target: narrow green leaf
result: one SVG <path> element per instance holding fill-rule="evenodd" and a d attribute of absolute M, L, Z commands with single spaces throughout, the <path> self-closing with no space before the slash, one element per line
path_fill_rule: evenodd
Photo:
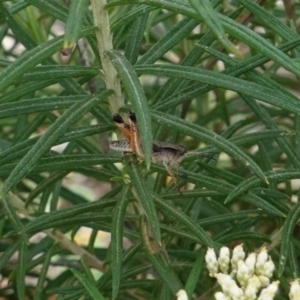
<path fill-rule="evenodd" d="M 132 66 L 125 57 L 116 51 L 112 50 L 107 52 L 107 54 L 110 58 L 112 63 L 116 69 L 122 81 L 127 94 L 128 99 L 131 103 L 135 112 L 139 126 L 140 135 L 145 157 L 145 162 L 148 170 L 151 164 L 152 150 L 153 137 L 152 136 L 151 121 L 150 114 L 146 97 L 143 89 L 140 83 L 137 75 Z"/>
<path fill-rule="evenodd" d="M 156 203 L 159 207 L 164 213 L 169 215 L 176 219 L 179 222 L 183 224 L 201 240 L 205 246 L 212 248 L 215 248 L 215 244 L 214 242 L 204 229 L 188 216 L 184 214 L 184 213 L 177 210 L 169 204 L 168 204 L 159 197 L 157 195 L 153 195 L 154 198 Z"/>
<path fill-rule="evenodd" d="M 132 257 L 138 253 L 140 250 L 141 252 L 142 247 L 141 243 L 139 239 L 138 240 L 137 238 L 138 242 L 134 244 L 128 249 L 124 251 L 123 260 L 123 265 L 131 261 Z M 98 281 L 96 284 L 97 288 L 100 289 L 104 287 L 111 279 L 112 278 L 112 274 L 111 269 L 108 269 Z"/>
<path fill-rule="evenodd" d="M 185 290 L 186 290 L 189 297 L 192 298 L 192 296 L 197 285 L 199 281 L 199 279 L 203 269 L 204 259 L 206 249 L 202 248 L 197 255 L 197 260 L 196 260 L 190 273 L 185 285 Z"/>
<path fill-rule="evenodd" d="M 84 17 L 87 11 L 89 1 L 87 0 L 72 0 L 70 3 L 68 17 L 66 23 L 65 36 L 63 46 L 64 49 L 70 48 L 74 47 L 80 35 L 80 31 L 82 27 L 83 23 Z"/>
<path fill-rule="evenodd" d="M 272 243 L 270 237 L 266 234 L 259 233 L 257 232 L 248 231 L 244 231 L 240 230 L 242 231 L 226 234 L 222 234 L 215 240 L 221 244 L 224 244 L 231 243 L 238 240 L 241 241 L 247 242 L 254 241 L 258 244 L 261 245 L 264 243 L 268 243 L 268 244 Z"/>
<path fill-rule="evenodd" d="M 27 255 L 28 249 L 27 242 L 23 241 L 22 241 L 20 245 L 18 258 L 18 262 L 16 271 L 16 281 L 18 298 L 21 299 L 25 299 L 25 279 L 26 273 L 27 259 Z"/>
<path fill-rule="evenodd" d="M 99 68 L 90 67 L 84 66 L 68 66 L 62 65 L 64 66 L 56 65 L 45 65 L 41 66 L 37 66 L 30 71 L 25 73 L 18 81 L 18 83 L 22 82 L 35 81 L 39 81 L 51 79 L 55 79 L 75 77 L 92 76 L 99 75 Z"/>
<path fill-rule="evenodd" d="M 273 14 L 270 13 L 265 9 L 257 3 L 253 1 L 242 0 L 238 0 L 239 2 L 251 12 L 252 12 L 254 16 L 260 20 L 265 26 L 272 29 L 273 30 L 280 36 L 287 41 L 292 39 L 296 39 L 299 37 L 297 33 L 286 24 L 283 22 Z"/>
<path fill-rule="evenodd" d="M 47 131 L 37 142 L 31 149 L 17 165 L 12 172 L 5 182 L 5 184 L 2 193 L 6 194 L 12 187 L 15 184 L 27 174 L 33 168 L 37 161 L 41 158 L 43 154 L 47 152 L 50 148 L 64 133 L 67 128 L 72 124 L 76 122 L 79 118 L 90 110 L 94 106 L 101 101 L 105 100 L 111 93 L 111 91 L 105 91 L 100 95 L 94 97 L 88 101 L 81 101 L 81 104 L 77 103 L 72 106 L 60 117 L 51 125 Z"/>
<path fill-rule="evenodd" d="M 224 16 L 220 16 L 221 19 L 223 19 L 223 25 L 226 31 L 238 39 L 244 42 L 248 45 L 251 46 L 261 53 L 273 60 L 286 69 L 298 76 L 300 76 L 300 70 L 298 66 L 294 63 L 293 59 L 288 56 L 284 53 L 280 51 L 266 39 L 256 33 L 249 28 Z"/>
<path fill-rule="evenodd" d="M 127 205 L 129 200 L 128 193 L 129 189 L 129 185 L 125 185 L 122 191 L 121 196 L 116 205 L 114 214 L 113 214 L 111 234 L 112 234 L 111 241 L 111 259 L 112 281 L 112 299 L 116 299 L 118 294 L 121 281 L 122 271 L 123 249 L 123 235 L 124 221 L 126 210 Z"/>
<path fill-rule="evenodd" d="M 48 13 L 56 18 L 61 21 L 64 22 L 67 20 L 68 14 L 68 9 L 66 6 L 59 2 L 55 0 L 25 0 L 29 3 L 34 6 L 38 7 L 39 9 Z"/>
<path fill-rule="evenodd" d="M 126 12 L 119 18 L 114 21 L 111 26 L 112 30 L 117 32 L 117 30 L 123 26 L 130 24 L 132 24 L 132 21 L 136 20 L 137 18 L 149 13 L 154 10 L 157 9 L 146 5 L 136 5 L 136 7 L 135 7 L 127 12 Z"/>
<path fill-rule="evenodd" d="M 5 197 L 0 198 L 1 201 L 7 216 L 11 224 L 15 231 L 15 234 L 20 235 L 22 242 L 27 243 L 28 243 L 28 238 L 25 232 L 25 229 L 21 221 L 19 216 L 17 215 L 16 210 L 11 203 L 9 195 Z"/>
<path fill-rule="evenodd" d="M 148 222 L 142 215 L 140 225 L 141 238 L 144 248 L 147 257 L 153 265 L 153 266 L 156 271 L 173 292 L 175 295 L 181 288 L 182 290 L 182 285 L 179 280 L 169 261 L 169 260 L 166 256 L 167 254 L 161 246 L 157 244 L 155 240 L 149 234 L 148 227 Z"/>
<path fill-rule="evenodd" d="M 273 80 L 269 77 L 263 74 L 262 74 L 255 70 L 251 70 L 251 71 L 245 73 L 247 79 L 251 81 L 255 82 L 261 85 L 262 86 L 266 86 L 288 97 L 291 97 L 297 99 L 292 93 L 285 89 L 278 83 L 274 80 Z M 215 56 L 220 60 L 224 62 L 225 64 L 230 66 L 236 68 L 236 72 L 238 70 L 239 66 L 245 66 L 244 62 L 240 63 L 236 60 L 214 49 L 206 47 L 201 47 L 203 46 L 199 45 L 201 48 L 205 48 L 206 51 L 211 54 Z M 253 64 L 257 64 L 258 63 L 253 60 L 253 56 L 250 60 L 248 58 L 249 64 L 251 60 Z"/>
<path fill-rule="evenodd" d="M 70 129 L 53 145 L 56 145 L 75 140 L 88 136 L 108 131 L 114 129 L 114 125 L 102 125 L 100 126 L 96 125 L 91 126 L 79 127 Z M 0 153 L 0 167 L 12 161 L 21 157 L 25 154 L 30 150 L 31 146 L 35 144 L 40 137 L 35 137 L 30 139 L 20 142 L 13 146 L 1 152 Z"/>
<path fill-rule="evenodd" d="M 300 109 L 298 101 L 295 97 L 287 97 L 287 95 L 280 94 L 268 87 L 262 86 L 256 83 L 237 78 L 221 73 L 217 73 L 212 71 L 191 67 L 171 65 L 137 65 L 135 68 L 138 74 L 152 74 L 158 76 L 168 76 L 192 80 L 197 81 L 244 94 L 282 108 L 295 113 L 300 114 Z"/>
<path fill-rule="evenodd" d="M 85 288 L 85 289 L 92 298 L 92 299 L 97 300 L 105 300 L 104 296 L 98 291 L 94 284 L 88 280 L 86 276 L 83 275 L 78 271 L 74 269 L 70 269 L 71 271 L 74 275 L 80 282 Z"/>
<path fill-rule="evenodd" d="M 214 34 L 219 41 L 228 51 L 237 55 L 241 57 L 242 55 L 229 40 L 227 37 L 221 22 L 218 17 L 218 15 L 214 10 L 211 1 L 207 0 L 189 0 L 189 3 L 207 26 Z"/>
<path fill-rule="evenodd" d="M 0 7 L 2 11 L 7 18 L 7 22 L 9 27 L 12 31 L 16 38 L 28 51 L 32 51 L 39 48 L 39 46 L 23 28 L 24 26 L 17 23 L 15 18 L 0 4 Z M 73 94 L 85 94 L 84 90 L 75 80 L 70 78 L 65 80 L 64 78 L 59 81 L 59 84 L 65 88 L 68 93 Z M 42 60 L 41 63 L 43 65 L 57 65 L 56 61 L 53 58 L 49 57 Z M 33 11 L 32 7 L 29 11 Z M 56 8 L 58 4 L 56 1 Z M 30 25 L 33 27 L 35 25 Z M 47 1 L 51 2 L 52 0 Z M 89 38 L 87 35 L 87 39 Z"/>
<path fill-rule="evenodd" d="M 0 104 L 0 119 L 5 118 L 13 116 L 17 116 L 23 114 L 27 114 L 45 111 L 48 111 L 67 108 L 71 106 L 76 103 L 80 103 L 80 100 L 86 100 L 86 101 L 92 97 L 82 96 L 57 97 L 41 98 L 35 98 L 11 103 Z"/>
<path fill-rule="evenodd" d="M 44 288 L 45 282 L 47 278 L 47 274 L 51 261 L 51 259 L 53 255 L 54 246 L 52 246 L 47 252 L 43 261 L 42 269 L 40 273 L 39 274 L 37 286 L 36 286 L 33 300 L 38 300 L 43 298 L 42 296 L 44 293 Z"/>
<path fill-rule="evenodd" d="M 218 16 L 226 33 L 227 33 L 238 39 L 246 44 L 251 46 L 261 53 L 273 60 L 282 66 L 296 75 L 300 77 L 300 68 L 296 66 L 296 65 L 292 59 L 277 49 L 267 40 L 249 28 L 233 20 L 222 14 L 218 14 Z M 108 5 L 109 7 L 117 5 L 134 4 L 138 3 L 141 4 L 147 4 L 156 7 L 158 7 L 180 13 L 191 18 L 202 21 L 198 14 L 185 2 L 181 2 L 172 0 L 163 0 L 165 1 L 157 0 L 116 0 L 118 1 L 113 1 Z"/>
<path fill-rule="evenodd" d="M 164 111 L 165 110 L 176 106 L 184 102 L 196 97 L 200 95 L 208 92 L 215 87 L 211 85 L 200 85 L 197 83 L 185 89 L 174 95 L 166 97 L 161 97 L 157 100 L 163 99 L 163 101 L 158 102 L 152 107 L 156 109 Z M 225 69 L 222 73 L 237 77 L 269 61 L 270 58 L 264 57 L 261 53 L 246 60 L 231 68 Z M 296 48 L 300 43 L 300 39 L 282 45 L 279 49 L 284 52 Z M 201 48 L 207 49 L 209 48 L 202 45 Z"/>
<path fill-rule="evenodd" d="M 93 211 L 97 211 L 105 207 L 113 206 L 115 205 L 117 200 L 115 199 L 109 199 L 104 201 L 102 200 L 96 201 L 91 203 L 87 203 L 74 206 L 70 209 L 71 208 L 67 208 L 52 212 L 43 214 L 27 224 L 25 228 L 26 232 L 32 231 L 39 230 L 39 227 L 44 225 L 45 224 L 49 223 L 53 223 L 57 221 L 65 220 L 69 218 L 77 216 L 81 214 L 86 213 Z"/>
<path fill-rule="evenodd" d="M 299 219 L 300 215 L 300 202 L 298 202 L 295 206 L 291 208 L 290 213 L 288 214 L 283 226 L 282 234 L 282 238 L 280 250 L 280 260 L 279 264 L 278 273 L 279 277 L 282 276 L 286 266 L 286 264 L 289 258 L 290 251 L 289 246 L 290 248 L 290 244 L 293 235 L 294 229 Z"/>
<path fill-rule="evenodd" d="M 47 80 L 49 81 L 37 82 L 32 82 L 16 87 L 12 90 L 6 92 L 1 95 L 0 103 L 4 103 L 13 102 L 16 100 L 22 99 L 22 97 L 31 93 L 52 85 L 56 83 L 58 81 L 54 80 Z"/>
<path fill-rule="evenodd" d="M 93 224 L 93 222 L 97 222 L 100 220 L 110 224 L 112 217 L 111 213 L 104 214 L 106 213 L 85 213 L 76 216 L 65 219 L 60 220 L 50 221 L 46 223 L 40 224 L 38 230 L 40 231 L 48 229 L 54 229 L 74 228 L 72 236 L 73 239 L 79 229 L 78 224 L 99 230 L 110 230 L 110 225 L 105 224 L 97 225 Z M 138 235 L 127 230 L 124 231 L 124 236 L 131 238 L 136 238 Z M 130 221 L 137 221 L 138 218 L 135 216 L 129 216 L 126 218 Z M 36 230 L 30 230 L 30 232 L 34 232 Z M 47 193 L 47 199 L 50 197 Z"/>
<path fill-rule="evenodd" d="M 154 103 L 158 103 L 162 104 L 166 102 L 166 100 L 170 95 L 174 96 L 177 92 L 183 89 L 186 85 L 186 81 L 182 81 L 181 79 L 175 78 L 170 78 L 163 86 L 157 94 L 154 100 Z M 181 62 L 180 65 L 193 66 L 198 63 L 198 62 L 205 52 L 204 50 L 195 46 L 190 52 L 186 54 L 186 55 Z M 210 46 L 215 40 L 214 34 L 210 31 L 203 36 L 199 39 L 198 44 L 206 46 Z M 228 16 L 234 19 L 238 17 L 242 11 L 241 8 L 239 8 L 233 12 Z M 213 1 L 213 4 L 215 7 L 222 3 L 222 0 Z M 226 72 L 227 68 L 223 71 Z M 166 107 L 169 108 L 168 104 Z"/>
<path fill-rule="evenodd" d="M 242 221 L 246 219 L 256 219 L 265 218 L 270 217 L 268 218 L 273 218 L 273 215 L 270 215 L 266 213 L 261 210 L 245 210 L 247 211 L 231 212 L 205 218 L 202 219 L 197 222 L 198 224 L 204 227 L 208 227 L 215 224 L 220 224 L 230 222 L 232 222 L 232 225 L 235 226 L 237 221 Z"/>
<path fill-rule="evenodd" d="M 0 260 L 0 272 L 4 266 L 8 263 L 13 254 L 17 252 L 20 247 L 20 244 L 23 242 L 20 240 L 13 243 L 8 247 L 6 251 L 2 252 Z"/>
<path fill-rule="evenodd" d="M 170 291 L 170 287 L 165 283 L 164 282 L 160 288 L 160 291 L 155 296 L 157 300 L 173 300 L 174 298 L 174 297 L 171 290 Z"/>
<path fill-rule="evenodd" d="M 261 180 L 254 177 L 250 177 L 242 182 L 234 188 L 234 190 L 229 194 L 225 200 L 225 203 L 229 203 L 231 201 L 235 198 L 247 192 L 255 187 L 256 187 L 260 186 L 261 182 Z M 276 181 L 274 182 L 283 181 L 294 179 L 299 179 L 300 177 L 300 170 L 277 170 L 275 171 L 270 171 L 265 173 L 266 178 L 269 180 Z"/>
<path fill-rule="evenodd" d="M 156 210 L 154 204 L 153 198 L 142 173 L 141 167 L 134 162 L 128 166 L 128 173 L 130 177 L 135 194 L 134 195 L 141 203 L 148 221 L 151 227 L 154 236 L 158 243 L 161 244 L 161 239 L 160 226 Z"/>
<path fill-rule="evenodd" d="M 41 158 L 36 164 L 29 172 L 35 173 L 57 171 L 83 169 L 89 166 L 98 165 L 108 165 L 113 163 L 120 162 L 121 158 L 117 156 L 111 156 L 100 154 L 74 154 L 70 155 L 59 155 L 45 158 Z M 2 178 L 6 174 L 12 172 L 18 165 L 18 163 L 12 163 L 14 164 L 9 164 L 0 167 L 0 172 Z M 99 171 L 110 175 L 110 177 L 116 175 L 112 171 L 105 169 Z M 109 178 L 106 179 L 109 180 Z"/>
<path fill-rule="evenodd" d="M 221 193 L 229 194 L 234 188 L 234 186 L 225 182 L 221 180 L 217 180 L 212 177 L 205 176 L 199 173 L 195 173 L 187 171 L 182 171 L 182 173 L 188 177 L 188 181 L 198 185 L 202 187 L 206 187 L 209 189 L 217 191 Z M 284 217 L 286 215 L 279 210 L 271 204 L 266 200 L 252 193 L 244 195 L 240 198 L 246 202 L 254 205 L 272 215 Z"/>
<path fill-rule="evenodd" d="M 61 49 L 62 45 L 63 35 L 52 39 L 43 43 L 29 51 L 23 54 L 22 56 L 12 63 L 0 73 L 0 91 L 2 91 L 9 86 L 16 80 L 22 76 L 26 72 L 27 72 L 35 66 Z M 94 31 L 94 27 L 83 30 L 79 36 L 84 36 L 89 34 Z"/>
<path fill-rule="evenodd" d="M 37 187 L 31 191 L 25 202 L 25 206 L 28 206 L 33 200 L 37 198 L 38 195 L 47 189 L 52 186 L 58 181 L 65 177 L 66 176 L 71 172 L 69 171 L 60 171 L 62 172 L 57 172 L 54 174 L 53 174 L 37 185 Z"/>
<path fill-rule="evenodd" d="M 197 21 L 185 18 L 172 27 L 168 33 L 161 39 L 156 42 L 137 62 L 138 65 L 146 64 L 150 64 L 155 62 L 176 45 L 190 34 L 193 29 L 198 25 Z"/>
<path fill-rule="evenodd" d="M 127 41 L 125 49 L 125 56 L 132 65 L 136 63 L 138 57 L 140 52 L 141 46 L 142 41 L 144 37 L 144 33 L 148 18 L 148 15 L 144 15 L 137 18 L 132 22 Z"/>
<path fill-rule="evenodd" d="M 291 268 L 294 279 L 295 279 L 299 278 L 300 274 L 298 260 L 298 252 L 296 247 L 294 243 L 294 239 L 292 239 L 288 242 L 290 243 L 289 250 L 289 267 Z"/>

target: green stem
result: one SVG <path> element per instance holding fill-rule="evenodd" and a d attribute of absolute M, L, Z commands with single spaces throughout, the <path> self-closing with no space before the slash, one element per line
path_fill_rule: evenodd
<path fill-rule="evenodd" d="M 108 11 L 105 7 L 106 3 L 106 0 L 91 0 L 91 2 L 93 13 L 94 23 L 97 28 L 96 32 L 96 36 L 100 58 L 101 58 L 104 80 L 106 84 L 106 88 L 115 91 L 109 98 L 110 109 L 112 114 L 117 113 L 120 107 L 124 106 L 124 101 L 121 89 L 121 83 L 116 71 L 111 63 L 110 58 L 104 53 L 107 51 L 113 49 L 112 38 L 112 34 L 110 30 L 109 18 Z"/>

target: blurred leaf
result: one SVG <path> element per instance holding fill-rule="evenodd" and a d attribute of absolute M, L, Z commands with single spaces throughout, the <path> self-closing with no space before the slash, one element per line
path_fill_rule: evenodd
<path fill-rule="evenodd" d="M 149 223 L 154 237 L 157 243 L 161 245 L 161 235 L 159 226 L 159 222 L 155 208 L 153 198 L 149 189 L 143 177 L 141 168 L 134 162 L 131 162 L 130 166 L 128 166 L 128 173 L 131 179 L 132 184 L 133 188 L 133 194 L 142 205 L 143 211 L 141 211 L 142 216 L 144 213 Z"/>
<path fill-rule="evenodd" d="M 94 284 L 90 282 L 87 278 L 78 271 L 74 269 L 70 269 L 71 271 L 80 282 L 85 288 L 85 289 L 94 300 L 105 300 L 105 298 L 103 296 L 97 289 L 94 285 Z"/>
<path fill-rule="evenodd" d="M 290 246 L 290 242 L 293 235 L 294 229 L 298 221 L 300 214 L 300 202 L 299 202 L 289 211 L 291 212 L 287 215 L 282 231 L 282 238 L 280 250 L 280 258 L 278 271 L 278 275 L 282 277 L 284 270 L 285 272 L 286 265 L 289 259 Z"/>
<path fill-rule="evenodd" d="M 298 105 L 298 101 L 293 97 L 288 97 L 287 95 L 279 94 L 272 89 L 255 83 L 240 79 L 220 73 L 216 73 L 211 71 L 196 68 L 172 65 L 162 65 L 158 66 L 148 65 L 137 65 L 135 68 L 138 73 L 147 74 L 153 74 L 159 76 L 168 76 L 187 79 L 197 81 L 233 91 L 253 97 L 295 113 L 300 114 L 300 110 Z"/>
<path fill-rule="evenodd" d="M 26 241 L 22 241 L 20 245 L 18 259 L 18 263 L 16 271 L 18 271 L 16 273 L 17 281 L 16 279 L 18 295 L 19 299 L 24 299 L 25 297 L 25 279 L 26 273 L 27 257 L 28 245 Z"/>
<path fill-rule="evenodd" d="M 34 165 L 41 157 L 63 134 L 66 129 L 84 114 L 88 112 L 95 104 L 107 98 L 111 93 L 110 91 L 106 91 L 100 95 L 94 97 L 88 101 L 82 101 L 78 105 L 77 103 L 72 106 L 59 118 L 53 124 L 48 130 L 37 142 L 24 157 L 18 164 L 11 173 L 5 182 L 2 192 L 5 195 L 11 188 L 15 184 L 21 179 L 32 169 Z"/>
<path fill-rule="evenodd" d="M 0 91 L 2 91 L 9 86 L 16 80 L 22 76 L 26 72 L 27 72 L 42 61 L 61 49 L 63 37 L 57 37 L 45 42 L 22 55 L 19 59 L 12 63 L 0 73 Z M 88 28 L 81 32 L 80 36 L 84 36 L 90 34 L 95 28 Z"/>
<path fill-rule="evenodd" d="M 224 30 L 221 22 L 218 17 L 217 13 L 214 10 L 210 1 L 206 0 L 200 0 L 202 1 L 194 0 L 189 0 L 189 2 L 193 8 L 197 13 L 199 16 L 215 35 L 220 42 L 228 51 L 233 53 L 236 55 L 241 57 L 242 55 L 234 46 L 227 37 Z"/>
<path fill-rule="evenodd" d="M 124 186 L 122 193 L 122 197 L 118 200 L 113 217 L 112 224 L 112 230 L 111 253 L 111 259 L 112 281 L 112 298 L 115 299 L 119 291 L 121 280 L 122 271 L 123 249 L 123 230 L 125 218 L 126 209 L 129 199 L 128 195 L 129 185 Z"/>
<path fill-rule="evenodd" d="M 81 28 L 82 28 L 83 18 L 87 10 L 89 1 L 85 0 L 79 0 L 73 1 L 75 0 L 71 1 L 70 0 L 70 4 L 68 16 L 66 23 L 65 35 L 64 39 L 63 48 L 65 50 L 69 48 L 73 48 L 75 45 L 80 35 Z"/>

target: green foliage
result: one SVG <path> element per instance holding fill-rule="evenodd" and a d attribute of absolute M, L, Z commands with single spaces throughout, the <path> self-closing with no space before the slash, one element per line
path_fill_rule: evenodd
<path fill-rule="evenodd" d="M 300 105 L 298 91 L 300 41 L 294 11 L 298 9 L 286 1 L 283 7 L 273 1 L 263 1 L 261 6 L 252 1 L 112 0 L 107 5 L 105 0 L 80 1 L 38 0 L 0 1 L 0 38 L 3 46 L 0 50 L 0 175 L 1 183 L 0 218 L 0 298 L 9 299 L 103 299 L 173 299 L 180 289 L 185 289 L 190 298 L 211 299 L 217 287 L 205 268 L 204 256 L 207 247 L 219 249 L 223 244 L 231 248 L 241 242 L 247 251 L 257 251 L 263 244 L 270 245 L 269 252 L 276 266 L 276 280 L 280 280 L 282 300 L 288 296 L 289 282 L 299 276 L 299 238 L 296 232 L 300 213 L 297 182 L 300 178 Z M 145 155 L 143 163 L 130 154 L 123 157 L 119 153 L 109 150 L 109 140 L 122 138 L 113 123 L 112 114 L 121 113 L 125 120 L 130 109 L 136 113 Z M 176 185 L 163 165 L 151 163 L 152 140 L 185 145 L 188 151 L 179 168 L 173 167 Z M 109 236 L 103 241 L 98 236 L 105 233 Z M 84 229 L 86 242 L 80 241 Z M 65 143 L 65 147 L 54 147 Z"/>

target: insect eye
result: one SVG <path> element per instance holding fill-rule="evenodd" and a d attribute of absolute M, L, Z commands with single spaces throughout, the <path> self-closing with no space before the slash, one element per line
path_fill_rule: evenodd
<path fill-rule="evenodd" d="M 131 112 L 129 112 L 128 116 L 132 122 L 136 123 L 137 122 L 136 118 L 135 113 Z"/>
<path fill-rule="evenodd" d="M 115 114 L 114 116 L 113 114 L 112 120 L 117 123 L 124 123 L 124 122 L 122 118 L 119 114 Z"/>

